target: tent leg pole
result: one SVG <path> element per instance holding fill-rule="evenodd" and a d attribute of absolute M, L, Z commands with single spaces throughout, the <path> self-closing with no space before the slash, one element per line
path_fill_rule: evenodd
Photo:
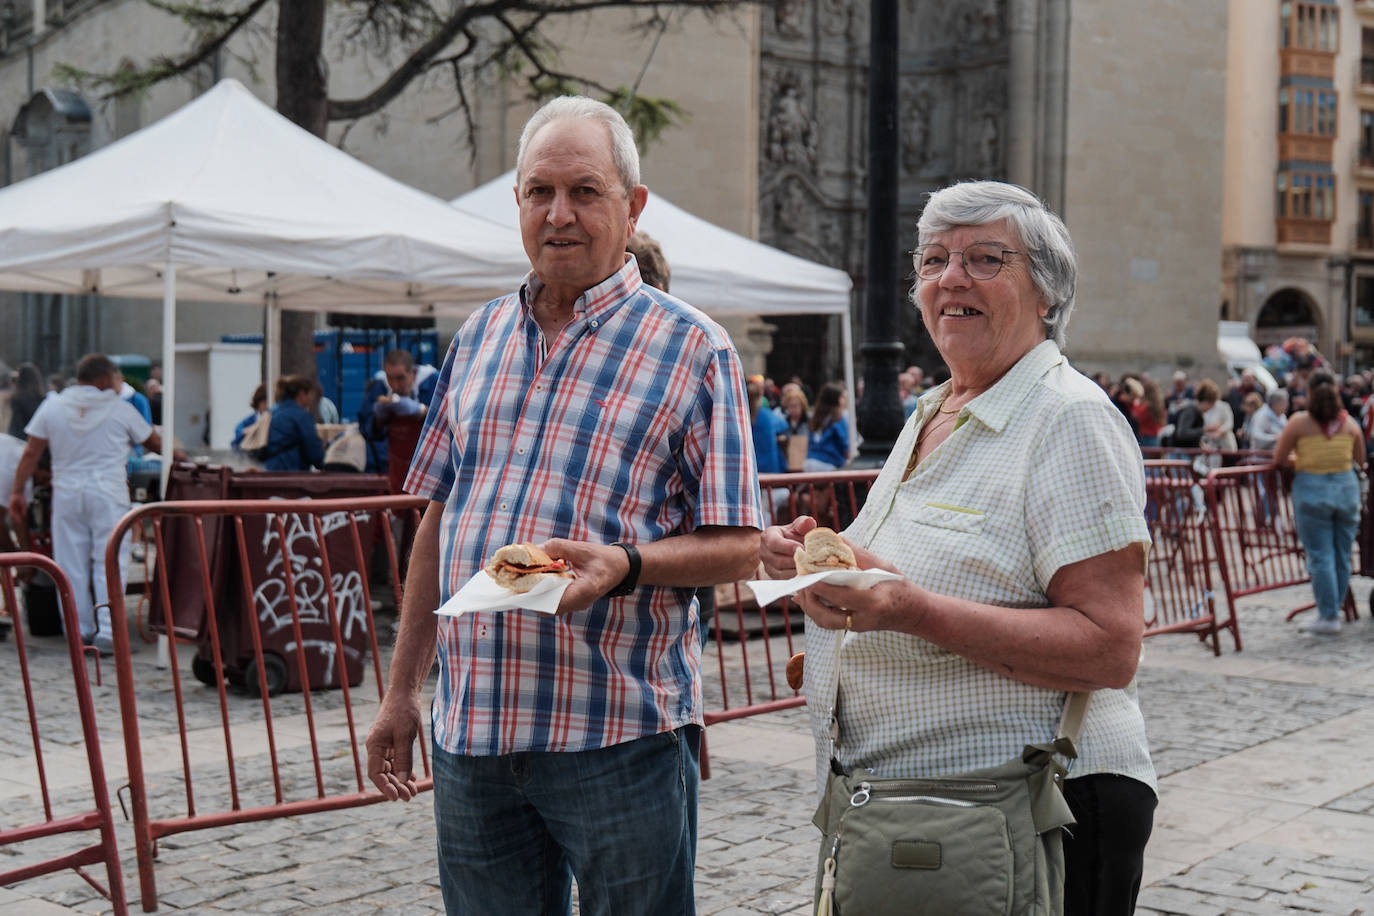
<path fill-rule="evenodd" d="M 174 263 L 168 261 L 164 274 L 162 357 L 163 365 L 162 433 L 163 441 L 160 476 L 161 484 L 159 492 L 162 499 L 166 500 L 175 445 L 176 375 L 175 352 L 176 326 L 175 302 L 176 268 Z M 164 634 L 158 639 L 157 668 L 166 669 L 169 663 L 168 639 Z"/>

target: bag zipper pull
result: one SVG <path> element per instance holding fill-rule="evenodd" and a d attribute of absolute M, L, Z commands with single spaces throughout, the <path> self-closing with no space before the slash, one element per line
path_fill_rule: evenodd
<path fill-rule="evenodd" d="M 861 782 L 856 790 L 851 797 L 850 801 L 851 807 L 860 807 L 866 804 L 871 798 L 871 785 L 867 782 Z"/>
<path fill-rule="evenodd" d="M 815 916 L 834 916 L 833 903 L 835 882 L 836 860 L 835 856 L 839 841 L 838 834 L 833 842 L 831 853 L 825 861 L 820 894 L 818 898 Z"/>

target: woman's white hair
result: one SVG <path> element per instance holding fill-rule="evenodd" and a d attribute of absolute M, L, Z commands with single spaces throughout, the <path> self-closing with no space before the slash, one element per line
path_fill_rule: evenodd
<path fill-rule="evenodd" d="M 1034 194 L 1019 185 L 996 181 L 970 181 L 955 184 L 931 193 L 918 223 L 918 244 L 925 244 L 932 235 L 964 226 L 978 226 L 1006 219 L 1019 237 L 1019 249 L 1028 257 L 1031 278 L 1049 308 L 1043 320 L 1047 339 L 1053 339 L 1061 349 L 1066 345 L 1066 330 L 1075 300 L 1077 266 L 1071 238 L 1063 222 Z M 917 276 L 916 284 L 935 281 L 923 281 Z"/>
<path fill-rule="evenodd" d="M 612 157 L 627 194 L 640 183 L 639 156 L 632 131 L 620 113 L 606 104 L 584 96 L 561 96 L 551 100 L 538 109 L 525 124 L 518 142 L 516 164 L 516 178 L 518 186 L 523 171 L 526 149 L 539 129 L 556 120 L 583 119 L 597 121 L 607 126 L 612 142 Z"/>

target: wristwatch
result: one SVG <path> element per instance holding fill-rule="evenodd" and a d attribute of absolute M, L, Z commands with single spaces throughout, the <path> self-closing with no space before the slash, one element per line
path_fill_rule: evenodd
<path fill-rule="evenodd" d="M 635 546 L 625 543 L 617 542 L 610 545 L 625 550 L 629 563 L 629 569 L 624 579 L 616 586 L 604 595 L 608 598 L 621 597 L 631 594 L 637 586 L 641 570 L 641 555 Z"/>

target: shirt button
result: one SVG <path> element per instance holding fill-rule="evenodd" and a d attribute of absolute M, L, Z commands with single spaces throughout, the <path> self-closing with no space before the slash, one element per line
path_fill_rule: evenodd
<path fill-rule="evenodd" d="M 502 510 L 508 510 L 508 503 L 502 502 L 499 507 Z"/>
<path fill-rule="evenodd" d="M 947 521 L 953 519 L 953 513 L 949 511 L 943 512 L 942 518 Z"/>
<path fill-rule="evenodd" d="M 590 323 L 591 328 L 595 328 L 599 326 L 599 322 L 596 320 L 592 320 Z"/>
<path fill-rule="evenodd" d="M 1113 512 L 1114 506 L 1112 500 L 1104 500 L 1101 504 L 1100 508 L 1103 515 L 1109 515 Z"/>
<path fill-rule="evenodd" d="M 517 449 L 517 453 L 522 455 L 525 454 L 526 450 L 524 447 L 518 447 Z"/>

